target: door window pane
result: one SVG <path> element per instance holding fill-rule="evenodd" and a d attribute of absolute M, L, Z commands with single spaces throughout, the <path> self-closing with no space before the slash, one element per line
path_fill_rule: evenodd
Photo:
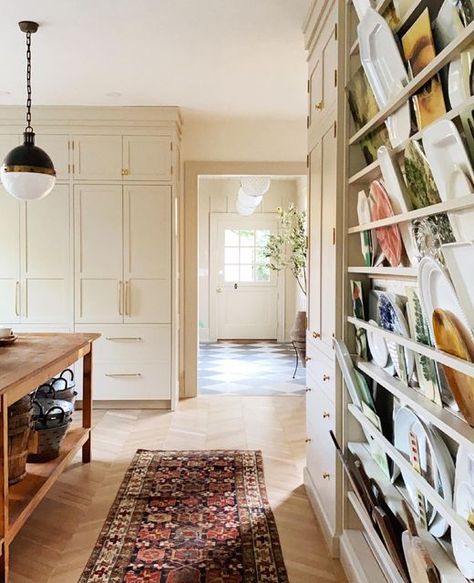
<path fill-rule="evenodd" d="M 226 265 L 225 268 L 225 281 L 228 282 L 235 282 L 240 281 L 239 276 L 239 266 L 237 265 Z"/>
<path fill-rule="evenodd" d="M 254 249 L 252 248 L 241 248 L 240 251 L 240 263 L 243 264 L 253 264 L 254 260 Z"/>
<path fill-rule="evenodd" d="M 269 282 L 271 278 L 271 273 L 268 265 L 268 261 L 264 254 L 264 248 L 270 234 L 270 229 L 225 229 L 225 236 L 224 259 L 224 278 L 225 282 L 234 283 L 239 282 Z"/>
<path fill-rule="evenodd" d="M 256 246 L 258 246 L 262 247 L 266 245 L 270 234 L 270 231 L 267 229 L 263 230 L 261 229 L 257 229 L 256 232 Z"/>
<path fill-rule="evenodd" d="M 254 281 L 253 273 L 253 269 L 252 265 L 241 265 L 240 268 L 240 281 L 245 282 L 250 282 Z"/>
<path fill-rule="evenodd" d="M 237 230 L 226 229 L 225 232 L 225 246 L 238 246 L 239 244 L 239 231 Z"/>
<path fill-rule="evenodd" d="M 225 250 L 225 264 L 238 264 L 239 262 L 239 248 L 237 247 L 226 247 Z"/>
<path fill-rule="evenodd" d="M 250 229 L 248 230 L 241 229 L 240 232 L 240 244 L 241 246 L 250 247 L 248 246 L 253 247 L 255 243 L 255 230 Z"/>
<path fill-rule="evenodd" d="M 265 265 L 257 265 L 255 269 L 256 276 L 256 280 L 259 281 L 269 281 L 270 279 L 270 272 L 269 268 Z"/>

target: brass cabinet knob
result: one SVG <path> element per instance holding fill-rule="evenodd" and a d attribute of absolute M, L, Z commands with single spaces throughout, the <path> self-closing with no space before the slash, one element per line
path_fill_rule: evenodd
<path fill-rule="evenodd" d="M 129 174 L 129 170 L 127 169 L 123 169 L 122 171 L 122 175 L 124 176 L 128 176 Z"/>
<path fill-rule="evenodd" d="M 309 387 L 306 387 L 305 390 L 306 393 L 308 393 L 312 391 L 313 390 Z"/>
<path fill-rule="evenodd" d="M 324 382 L 325 380 L 325 382 L 329 380 L 330 380 L 330 376 L 326 374 L 325 375 L 324 373 L 322 378 Z"/>
<path fill-rule="evenodd" d="M 322 416 L 324 420 L 325 419 L 329 419 L 330 417 L 330 413 L 326 411 L 325 411 Z"/>
<path fill-rule="evenodd" d="M 307 362 L 311 361 L 311 357 L 307 356 L 305 358 L 305 362 Z"/>
<path fill-rule="evenodd" d="M 324 107 L 324 103 L 322 99 L 321 101 L 317 102 L 314 107 L 318 111 L 322 111 Z"/>
<path fill-rule="evenodd" d="M 330 474 L 327 472 L 326 472 L 322 474 L 322 478 L 326 480 L 329 480 L 330 478 Z"/>
<path fill-rule="evenodd" d="M 318 339 L 321 338 L 321 334 L 318 332 L 313 332 L 312 335 L 314 339 Z"/>
<path fill-rule="evenodd" d="M 311 438 L 306 438 L 305 441 L 305 443 L 310 443 L 311 442 Z"/>

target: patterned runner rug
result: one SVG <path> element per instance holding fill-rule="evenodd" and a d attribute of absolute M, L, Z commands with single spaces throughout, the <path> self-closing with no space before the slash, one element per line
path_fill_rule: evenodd
<path fill-rule="evenodd" d="M 282 555 L 277 528 L 266 494 L 261 453 L 256 451 L 155 451 L 139 450 L 127 472 L 87 565 L 78 583 L 289 583 Z"/>

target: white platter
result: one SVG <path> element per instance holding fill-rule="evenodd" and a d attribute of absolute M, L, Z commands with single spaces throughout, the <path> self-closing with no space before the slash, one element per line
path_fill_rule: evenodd
<path fill-rule="evenodd" d="M 418 285 L 420 296 L 420 300 L 430 331 L 431 338 L 435 339 L 432 316 L 435 309 L 438 308 L 452 312 L 465 327 L 468 335 L 470 329 L 468 320 L 460 304 L 454 288 L 444 268 L 436 261 L 429 257 L 424 257 L 420 262 L 418 268 Z M 472 332 L 470 335 L 473 342 Z"/>
<path fill-rule="evenodd" d="M 460 570 L 465 577 L 469 579 L 474 579 L 474 549 L 468 545 L 458 536 L 456 531 L 452 530 L 452 542 L 453 552 L 457 563 Z M 468 517 L 474 512 L 474 487 L 467 482 L 462 481 L 456 484 L 455 491 L 455 499 L 454 506 L 457 513 L 467 522 Z"/>
<path fill-rule="evenodd" d="M 375 363 L 380 367 L 385 368 L 389 360 L 389 353 L 385 339 L 379 334 L 368 329 L 367 334 L 367 339 L 370 352 Z M 371 324 L 378 327 L 377 321 L 373 320 L 369 320 L 369 324 Z"/>
<path fill-rule="evenodd" d="M 474 49 L 468 49 L 462 53 L 459 57 L 451 62 L 449 66 L 448 81 L 448 92 L 451 108 L 455 108 L 460 106 L 471 96 L 470 85 L 470 79 L 471 69 L 474 58 Z"/>
<path fill-rule="evenodd" d="M 359 19 L 360 20 L 362 19 L 364 15 L 368 8 L 372 8 L 372 4 L 371 0 L 353 0 L 353 4 Z"/>
<path fill-rule="evenodd" d="M 358 194 L 357 210 L 359 225 L 370 223 L 372 219 L 371 216 L 369 200 L 364 190 L 360 190 Z M 371 258 L 371 267 L 374 262 L 378 244 L 375 229 L 371 229 L 360 233 L 361 247 L 361 251 L 364 257 L 364 249 L 367 245 L 370 249 L 369 250 Z"/>
<path fill-rule="evenodd" d="M 465 313 L 472 332 L 474 329 L 474 241 L 467 242 L 446 244 L 442 246 L 442 250 L 445 261 L 462 309 Z"/>
<path fill-rule="evenodd" d="M 380 166 L 385 188 L 390 199 L 394 213 L 399 214 L 405 213 L 413 209 L 401 171 L 391 149 L 385 146 L 381 146 L 377 151 L 377 155 Z M 418 252 L 409 223 L 406 222 L 398 224 L 406 253 L 411 264 L 414 265 L 418 262 Z"/>
<path fill-rule="evenodd" d="M 435 490 L 441 495 L 448 504 L 452 505 L 453 499 L 454 465 L 446 446 L 439 436 L 407 407 L 401 407 L 396 413 L 394 421 L 394 445 L 409 461 L 411 448 L 410 441 L 410 432 L 416 435 L 418 446 L 419 461 L 422 473 Z M 446 533 L 449 523 L 430 506 L 427 513 L 429 531 L 433 536 L 440 537 Z M 416 486 L 412 480 L 412 473 L 402 470 L 401 473 L 409 494 L 413 508 L 418 509 L 418 498 Z M 429 468 L 432 468 L 431 479 L 429 479 Z"/>
<path fill-rule="evenodd" d="M 338 362 L 344 378 L 345 383 L 352 401 L 359 409 L 362 409 L 361 399 L 359 394 L 360 388 L 359 390 L 358 380 L 355 374 L 352 359 L 344 342 L 334 339 L 334 346 Z"/>
<path fill-rule="evenodd" d="M 407 72 L 391 29 L 385 19 L 376 11 L 372 8 L 367 8 L 358 26 L 358 34 L 361 62 L 379 107 L 383 108 L 398 95 L 409 81 Z M 386 124 L 392 146 L 396 147 L 409 138 L 411 130 L 411 121 L 409 101 L 408 101 L 393 114 L 387 118 Z"/>
<path fill-rule="evenodd" d="M 440 120 L 427 127 L 423 134 L 423 147 L 442 201 L 446 201 L 467 196 L 473 193 L 474 179 L 474 172 L 460 135 L 454 123 L 450 120 Z M 458 241 L 474 239 L 474 209 L 465 210 L 448 213 L 455 237 Z"/>

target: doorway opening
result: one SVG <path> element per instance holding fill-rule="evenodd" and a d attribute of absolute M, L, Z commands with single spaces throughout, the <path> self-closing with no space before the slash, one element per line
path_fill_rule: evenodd
<path fill-rule="evenodd" d="M 298 357 L 291 339 L 291 333 L 297 312 L 306 310 L 306 299 L 290 269 L 272 270 L 272 259 L 268 257 L 268 241 L 282 232 L 281 211 L 293 208 L 301 212 L 306 212 L 306 176 L 270 176 L 270 186 L 253 212 L 245 215 L 239 212 L 238 195 L 243 177 L 232 175 L 206 175 L 198 178 L 198 329 L 199 333 L 198 390 L 200 395 L 213 395 L 266 396 L 303 394 L 305 380 L 304 365 Z"/>

